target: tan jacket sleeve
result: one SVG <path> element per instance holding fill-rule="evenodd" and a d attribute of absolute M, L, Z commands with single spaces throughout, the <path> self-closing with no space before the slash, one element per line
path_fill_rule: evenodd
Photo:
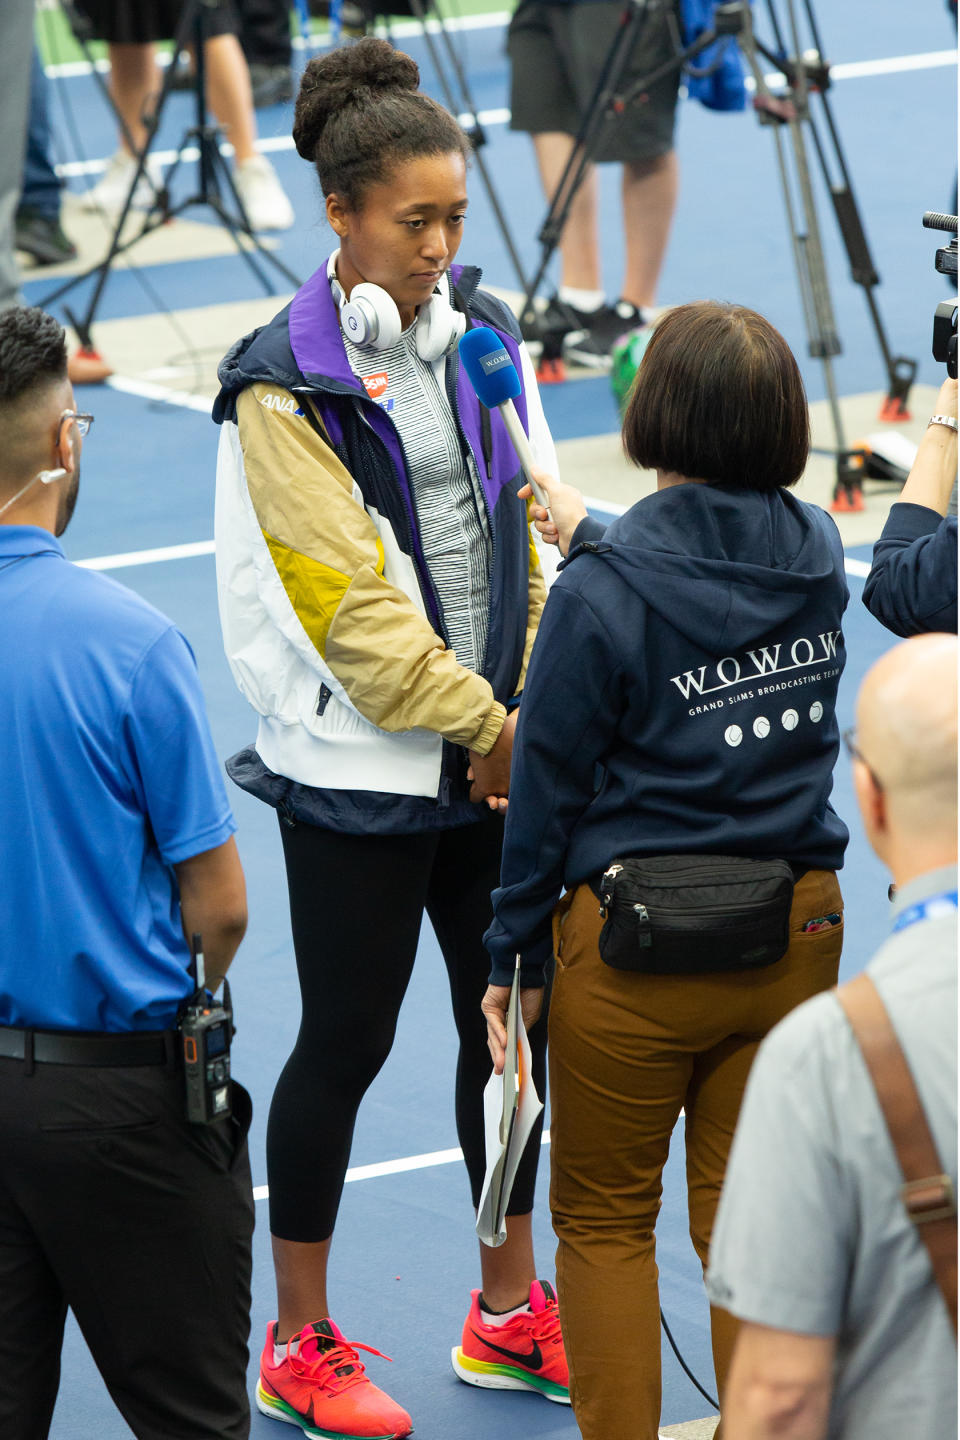
<path fill-rule="evenodd" d="M 492 748 L 503 724 L 505 709 L 495 700 L 488 681 L 460 665 L 410 597 L 384 577 L 384 550 L 374 523 L 353 494 L 353 479 L 308 418 L 295 413 L 301 401 L 278 387 L 258 382 L 238 397 L 237 417 L 248 490 L 260 528 L 292 608 L 314 647 L 341 684 L 358 712 L 381 729 L 396 732 L 422 727 L 485 755 Z"/>

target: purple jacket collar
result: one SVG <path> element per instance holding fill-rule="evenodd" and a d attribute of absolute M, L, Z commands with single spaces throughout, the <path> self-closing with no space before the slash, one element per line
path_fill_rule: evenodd
<path fill-rule="evenodd" d="M 293 359 L 306 380 L 318 377 L 361 394 L 365 393 L 353 373 L 346 354 L 336 306 L 327 275 L 327 259 L 295 294 L 289 310 L 288 330 Z M 458 367 L 456 386 L 458 418 L 475 457 L 491 514 L 504 484 L 515 479 L 519 466 L 499 416 L 492 416 L 492 452 L 489 470 L 484 462 L 480 404 L 463 369 Z M 373 427 L 381 436 L 394 459 L 403 489 L 407 489 L 402 456 L 393 424 L 379 406 L 372 403 L 367 412 Z M 497 330 L 518 370 L 522 373 L 519 346 L 513 337 L 497 326 Z M 334 439 L 339 439 L 339 426 L 335 412 L 323 416 Z M 527 424 L 526 395 L 522 392 L 515 403 L 522 423 Z M 458 286 L 466 268 L 457 264 L 448 271 L 454 286 Z M 467 278 L 471 299 L 479 272 L 473 269 Z"/>
<path fill-rule="evenodd" d="M 291 303 L 288 323 L 290 344 L 295 361 L 304 376 L 322 376 L 356 389 L 358 382 L 351 369 L 343 344 L 336 304 L 333 297 L 327 273 L 329 256 L 296 293 Z M 449 274 L 454 286 L 458 284 L 465 267 L 457 265 L 450 268 Z"/>

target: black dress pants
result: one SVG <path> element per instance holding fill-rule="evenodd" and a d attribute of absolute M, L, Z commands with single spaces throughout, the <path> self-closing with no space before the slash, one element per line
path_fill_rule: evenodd
<path fill-rule="evenodd" d="M 245 1091 L 234 1085 L 234 1119 L 209 1126 L 190 1125 L 184 1118 L 183 1078 L 175 1065 L 99 1068 L 38 1063 L 32 1071 L 20 1060 L 0 1059 L 0 1435 L 5 1440 L 45 1440 L 57 1395 L 63 1327 L 68 1306 L 73 1311 L 111 1396 L 135 1435 L 144 1440 L 245 1440 L 249 1432 L 247 1378 L 253 1202 L 246 1139 L 251 1104 Z"/>

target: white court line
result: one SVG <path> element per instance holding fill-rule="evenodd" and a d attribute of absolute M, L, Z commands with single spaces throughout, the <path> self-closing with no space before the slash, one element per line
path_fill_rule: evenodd
<path fill-rule="evenodd" d="M 214 540 L 209 540 L 90 558 L 74 562 L 80 567 L 100 571 L 132 567 L 161 562 L 209 555 L 215 552 Z M 847 574 L 856 578 L 866 578 L 871 568 L 868 562 L 845 556 L 845 569 Z M 614 514 L 625 514 L 625 507 L 615 507 L 608 504 L 587 500 L 588 508 Z"/>
<path fill-rule="evenodd" d="M 212 554 L 215 550 L 215 544 L 212 540 L 130 552 L 126 552 L 74 561 L 79 567 L 99 571 L 110 570 Z"/>
<path fill-rule="evenodd" d="M 108 387 L 117 391 L 150 400 L 196 411 L 210 417 L 213 404 L 212 399 L 190 392 L 177 391 L 156 383 L 141 379 L 136 380 L 116 375 L 107 377 L 105 383 Z"/>
<path fill-rule="evenodd" d="M 858 62 L 841 63 L 831 67 L 831 79 L 838 80 L 865 78 L 957 65 L 957 53 L 954 49 Z M 102 173 L 110 162 L 109 157 L 67 162 L 56 166 L 58 175 L 65 179 Z M 467 30 L 504 24 L 509 17 L 499 14 L 455 22 L 447 22 L 450 28 Z M 292 136 L 277 136 L 257 140 L 257 148 L 265 154 L 292 150 L 294 146 Z M 483 126 L 497 126 L 509 123 L 511 110 L 502 107 L 478 112 L 477 119 Z M 79 75 L 89 73 L 90 67 L 83 61 L 68 65 L 47 67 L 48 75 Z M 171 164 L 176 154 L 175 150 L 153 152 L 154 158 L 162 167 Z M 784 79 L 778 72 L 765 75 L 766 84 L 775 91 Z M 184 162 L 197 161 L 198 153 L 195 147 L 187 147 L 180 156 Z M 397 27 L 396 34 L 419 34 L 419 27 L 414 23 L 405 27 Z M 755 82 L 749 75 L 745 81 L 748 92 L 755 91 Z M 223 154 L 232 155 L 232 146 L 225 144 L 220 147 Z M 473 116 L 461 115 L 458 120 L 465 125 Z M 106 62 L 98 62 L 97 68 L 109 69 Z"/>
<path fill-rule="evenodd" d="M 109 570 L 208 555 L 215 552 L 214 540 L 208 540 L 89 558 L 75 562 L 81 567 L 96 570 Z M 105 381 L 106 385 L 120 392 L 209 415 L 213 403 L 206 398 L 187 392 L 176 391 L 148 381 L 128 379 L 121 376 L 111 376 Z M 584 502 L 589 509 L 616 516 L 623 515 L 628 507 L 590 496 L 584 496 Z M 869 574 L 870 566 L 866 562 L 851 558 L 845 558 L 846 574 L 863 579 Z"/>
<path fill-rule="evenodd" d="M 406 1157 L 368 1165 L 349 1168 L 346 1173 L 345 1182 L 359 1181 L 418 1170 L 457 1162 L 463 1159 L 463 1153 L 460 1147 Z M 268 1197 L 269 1191 L 267 1186 L 254 1187 L 253 1195 L 255 1200 L 262 1200 Z M 540 1145 L 545 1146 L 550 1143 L 550 1134 L 548 1129 L 543 1130 Z"/>

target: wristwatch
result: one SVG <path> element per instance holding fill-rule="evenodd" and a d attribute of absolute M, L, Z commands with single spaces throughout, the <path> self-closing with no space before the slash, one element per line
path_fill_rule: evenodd
<path fill-rule="evenodd" d="M 950 429 L 956 434 L 958 431 L 958 419 L 952 416 L 943 414 L 934 414 L 929 419 L 927 428 L 932 425 L 941 425 Z"/>

